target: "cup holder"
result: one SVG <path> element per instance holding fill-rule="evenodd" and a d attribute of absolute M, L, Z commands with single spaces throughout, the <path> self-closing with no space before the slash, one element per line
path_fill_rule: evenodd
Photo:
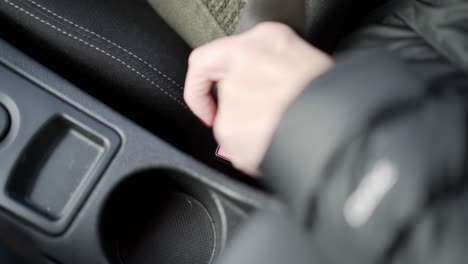
<path fill-rule="evenodd" d="M 201 184 L 193 180 L 182 173 L 171 170 L 155 170 L 133 175 L 119 185 L 111 195 L 107 201 L 101 216 L 101 238 L 110 263 L 141 264 L 211 264 L 220 248 L 222 237 L 222 217 L 220 217 L 220 209 L 216 202 L 211 191 Z"/>

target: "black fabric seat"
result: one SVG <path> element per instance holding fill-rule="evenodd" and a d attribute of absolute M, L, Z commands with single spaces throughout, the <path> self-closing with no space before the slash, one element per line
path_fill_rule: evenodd
<path fill-rule="evenodd" d="M 161 113 L 170 115 L 175 119 L 181 120 L 189 114 L 181 97 L 187 57 L 190 51 L 188 47 L 176 35 L 152 10 L 144 1 L 95 1 L 91 0 L 77 1 L 49 0 L 1 0 L 0 5 L 1 15 L 12 22 L 10 28 L 2 27 L 7 31 L 20 31 L 33 37 L 37 43 L 42 44 L 45 52 L 50 56 L 56 56 L 65 59 L 61 64 L 83 73 L 90 73 L 101 76 L 139 99 L 152 103 L 153 107 Z M 134 93 L 138 89 L 139 93 Z"/>

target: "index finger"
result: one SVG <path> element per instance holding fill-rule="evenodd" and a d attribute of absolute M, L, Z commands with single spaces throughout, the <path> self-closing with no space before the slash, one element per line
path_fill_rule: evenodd
<path fill-rule="evenodd" d="M 227 70 L 229 64 L 230 50 L 233 41 L 233 37 L 226 37 L 212 42 L 193 51 L 189 59 L 189 66 L 185 83 L 184 98 L 188 106 L 197 117 L 208 126 L 212 126 L 214 118 L 216 114 L 217 107 L 214 99 L 210 93 L 214 83 L 223 79 Z"/>

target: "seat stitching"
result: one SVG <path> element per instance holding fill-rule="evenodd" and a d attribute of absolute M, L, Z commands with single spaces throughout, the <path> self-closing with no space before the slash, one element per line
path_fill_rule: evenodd
<path fill-rule="evenodd" d="M 161 75 L 168 80 L 181 89 L 183 89 L 182 85 L 181 85 L 168 76 L 148 62 L 126 49 L 105 37 L 102 36 L 97 33 L 94 32 L 67 19 L 62 16 L 59 15 L 45 7 L 36 2 L 32 0 L 27 0 L 27 1 L 51 14 L 60 19 L 74 26 L 100 38 L 125 52 L 143 63 Z"/>
<path fill-rule="evenodd" d="M 63 30 L 70 30 L 70 33 L 73 32 L 77 34 L 77 36 L 81 36 L 84 40 L 88 41 L 94 45 L 101 44 L 100 48 L 104 50 L 109 49 L 109 51 L 115 51 L 118 55 L 122 56 L 121 59 L 126 59 L 129 65 L 132 59 L 133 61 L 133 57 L 116 49 L 112 49 L 113 46 L 109 46 L 107 42 L 102 42 L 102 39 L 97 38 L 93 35 L 90 35 L 69 24 L 64 22 L 49 14 L 35 6 L 24 1 L 24 5 L 36 11 L 36 15 L 40 14 L 49 20 L 49 22 L 53 22 L 56 23 L 56 26 L 61 26 Z M 147 74 L 151 74 L 155 73 L 149 68 L 143 67 L 141 73 L 146 75 Z M 184 90 L 175 89 L 171 90 L 179 94 Z M 137 62 L 139 61 L 135 61 L 134 67 L 141 65 L 143 65 Z M 147 75 L 148 78 L 153 79 L 152 77 Z"/>
<path fill-rule="evenodd" d="M 22 2 L 21 6 L 25 5 L 24 6 L 23 8 L 31 9 L 30 12 L 35 13 L 35 15 L 39 17 L 41 16 L 43 20 L 47 19 L 50 23 L 54 22 L 58 28 L 59 26 L 64 30 L 69 30 L 74 33 L 76 33 L 78 37 L 79 36 L 83 37 L 83 39 L 97 42 L 94 44 L 99 44 L 103 43 L 104 45 L 100 48 L 110 48 L 110 46 L 109 45 L 102 42 L 102 40 L 96 38 L 95 36 L 87 34 L 84 32 L 76 28 L 69 24 L 57 19 L 44 11 L 40 10 L 36 7 L 23 1 L 24 0 L 17 0 L 17 2 Z M 131 58 L 127 55 L 122 53 L 118 53 L 118 54 L 123 56 L 126 58 Z M 114 51 L 118 52 L 118 49 Z"/>
<path fill-rule="evenodd" d="M 44 20 L 38 17 L 26 10 L 13 3 L 8 0 L 3 0 L 3 1 L 17 9 L 21 11 L 44 24 L 56 30 L 61 33 L 78 41 L 90 47 L 95 49 L 100 52 L 119 62 L 153 85 L 160 89 L 163 93 L 170 97 L 184 108 L 187 109 L 187 106 L 160 86 L 156 83 L 120 59 L 109 53 L 71 34 L 61 29 L 60 29 Z"/>

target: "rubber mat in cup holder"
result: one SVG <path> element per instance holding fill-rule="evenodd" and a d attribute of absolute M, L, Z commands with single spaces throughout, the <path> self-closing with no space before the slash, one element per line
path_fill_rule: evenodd
<path fill-rule="evenodd" d="M 162 170 L 157 170 L 132 176 L 126 181 L 120 184 L 107 201 L 102 217 L 102 242 L 108 253 L 111 263 L 136 264 L 209 264 L 213 262 L 219 248 L 221 231 L 219 217 L 216 207 L 210 197 L 209 190 L 199 183 L 180 184 L 173 179 L 183 179 L 183 174 Z"/>

